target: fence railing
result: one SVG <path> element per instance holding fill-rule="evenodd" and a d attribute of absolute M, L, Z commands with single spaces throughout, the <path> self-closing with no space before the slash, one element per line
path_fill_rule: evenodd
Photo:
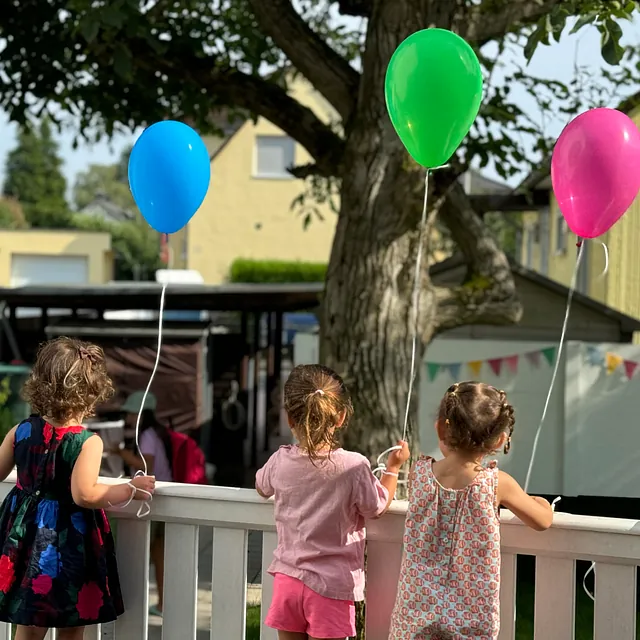
<path fill-rule="evenodd" d="M 206 636 L 212 640 L 241 640 L 245 638 L 247 602 L 247 544 L 249 531 L 263 531 L 261 617 L 263 621 L 272 593 L 272 578 L 266 573 L 276 542 L 272 503 L 260 499 L 254 491 L 219 487 L 158 483 L 158 489 L 151 506 L 151 519 L 165 522 L 165 607 L 162 628 L 162 640 L 195 640 L 197 635 L 198 563 L 200 527 L 212 528 L 210 629 Z M 515 640 L 516 559 L 519 554 L 536 556 L 534 640 L 568 640 L 574 638 L 576 601 L 576 560 L 596 561 L 594 625 L 594 640 L 636 640 L 636 568 L 640 563 L 640 521 L 556 514 L 553 528 L 541 534 L 527 528 L 506 512 L 502 519 L 501 620 L 500 640 Z M 118 564 L 126 611 L 116 624 L 86 630 L 85 639 L 148 640 L 150 519 L 136 519 L 135 508 L 110 513 L 117 518 L 117 546 Z M 401 560 L 405 505 L 395 502 L 389 514 L 368 524 L 366 640 L 388 640 L 389 623 Z M 0 498 L 4 498 L 16 478 L 10 478 L 0 485 Z M 276 640 L 276 633 L 262 625 L 261 640 Z M 11 639 L 9 625 L 0 624 L 0 640 Z"/>

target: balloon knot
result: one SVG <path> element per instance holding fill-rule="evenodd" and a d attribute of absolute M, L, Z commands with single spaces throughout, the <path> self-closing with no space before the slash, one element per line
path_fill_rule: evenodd
<path fill-rule="evenodd" d="M 583 242 L 582 240 L 581 240 L 576 243 L 576 247 L 579 248 L 582 246 Z"/>

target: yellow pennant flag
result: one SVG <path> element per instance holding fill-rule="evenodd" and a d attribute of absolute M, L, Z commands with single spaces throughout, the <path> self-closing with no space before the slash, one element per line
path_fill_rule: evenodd
<path fill-rule="evenodd" d="M 619 355 L 612 353 L 608 352 L 606 355 L 606 364 L 607 374 L 611 374 L 622 364 L 624 359 Z"/>
<path fill-rule="evenodd" d="M 475 378 L 479 377 L 483 362 L 481 361 L 472 361 L 467 363 L 468 366 L 471 372 L 474 377 Z"/>

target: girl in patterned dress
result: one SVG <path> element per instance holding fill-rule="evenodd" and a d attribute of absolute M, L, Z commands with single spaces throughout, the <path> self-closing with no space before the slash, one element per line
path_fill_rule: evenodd
<path fill-rule="evenodd" d="M 364 600 L 364 569 L 365 519 L 378 517 L 387 510 L 395 493 L 399 468 L 410 458 L 407 443 L 398 443 L 402 448 L 389 456 L 386 473 L 380 482 L 373 474 L 368 460 L 359 454 L 341 449 L 337 442 L 337 434 L 346 424 L 353 410 L 348 392 L 342 378 L 329 368 L 319 365 L 300 365 L 291 372 L 284 389 L 284 404 L 290 425 L 299 445 L 281 447 L 256 474 L 256 489 L 264 498 L 275 496 L 275 514 L 278 543 L 269 572 L 275 576 L 273 598 L 265 623 L 278 631 L 279 640 L 343 640 L 356 634 L 354 601 Z"/>
<path fill-rule="evenodd" d="M 507 507 L 527 525 L 537 530 L 545 530 L 551 525 L 553 516 L 550 504 L 543 498 L 528 496 L 512 477 L 496 468 L 495 461 L 484 467 L 485 458 L 500 450 L 509 451 L 514 425 L 514 408 L 507 402 L 505 392 L 479 382 L 464 382 L 450 386 L 440 404 L 436 427 L 443 459 L 435 462 L 431 457 L 421 457 L 411 471 L 409 504 L 404 533 L 404 553 L 397 597 L 392 617 L 390 640 L 496 640 L 499 628 L 500 535 L 499 504 Z"/>
<path fill-rule="evenodd" d="M 146 475 L 121 484 L 107 485 L 98 482 L 103 450 L 102 440 L 81 426 L 84 419 L 93 414 L 95 406 L 111 395 L 112 385 L 107 373 L 103 350 L 97 346 L 67 338 L 59 338 L 42 345 L 23 393 L 35 413 L 10 431 L 0 446 L 0 479 L 4 480 L 15 466 L 17 470 L 17 482 L 0 507 L 0 620 L 18 625 L 15 640 L 42 640 L 49 628 L 59 628 L 58 640 L 82 640 L 85 626 L 113 621 L 123 610 L 112 535 L 103 508 L 135 500 L 148 500 L 154 491 L 155 479 Z"/>

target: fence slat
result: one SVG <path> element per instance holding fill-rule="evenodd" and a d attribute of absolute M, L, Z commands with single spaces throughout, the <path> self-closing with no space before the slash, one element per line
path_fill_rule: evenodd
<path fill-rule="evenodd" d="M 595 591 L 594 640 L 635 640 L 636 634 L 636 566 L 597 563 L 595 577 Z"/>
<path fill-rule="evenodd" d="M 227 640 L 233 638 L 244 638 L 246 626 L 247 554 L 248 534 L 246 530 L 220 528 L 214 528 L 213 545 L 212 590 L 212 607 L 211 640 Z"/>
<path fill-rule="evenodd" d="M 0 622 L 0 640 L 11 640 L 11 625 L 7 623 Z"/>
<path fill-rule="evenodd" d="M 391 615 L 394 607 L 402 557 L 402 540 L 400 539 L 396 542 L 388 542 L 370 541 L 367 546 L 367 582 L 366 605 L 366 640 L 388 640 Z"/>
<path fill-rule="evenodd" d="M 575 633 L 575 561 L 571 559 L 562 559 L 536 556 L 534 640 L 573 640 Z"/>
<path fill-rule="evenodd" d="M 195 640 L 197 629 L 197 605 L 198 595 L 197 586 L 198 578 L 199 530 L 197 525 L 187 525 L 171 523 L 167 523 L 165 533 L 165 577 L 162 640 Z"/>
<path fill-rule="evenodd" d="M 263 536 L 262 561 L 262 578 L 261 582 L 262 586 L 261 603 L 261 618 L 262 622 L 260 640 L 277 640 L 277 632 L 265 626 L 264 623 L 273 595 L 273 577 L 266 571 L 272 562 L 273 554 L 277 546 L 277 533 L 265 532 Z"/>
<path fill-rule="evenodd" d="M 501 559 L 500 607 L 500 629 L 498 640 L 515 640 L 516 597 L 517 559 L 517 555 L 510 553 L 503 553 Z"/>
<path fill-rule="evenodd" d="M 125 608 L 125 612 L 116 622 L 116 636 L 118 640 L 148 640 L 148 587 L 149 565 L 150 521 L 119 519 L 117 525 L 116 546 L 119 575 Z"/>
<path fill-rule="evenodd" d="M 101 632 L 101 626 L 99 625 L 86 626 L 83 640 L 101 640 L 102 637 Z"/>

